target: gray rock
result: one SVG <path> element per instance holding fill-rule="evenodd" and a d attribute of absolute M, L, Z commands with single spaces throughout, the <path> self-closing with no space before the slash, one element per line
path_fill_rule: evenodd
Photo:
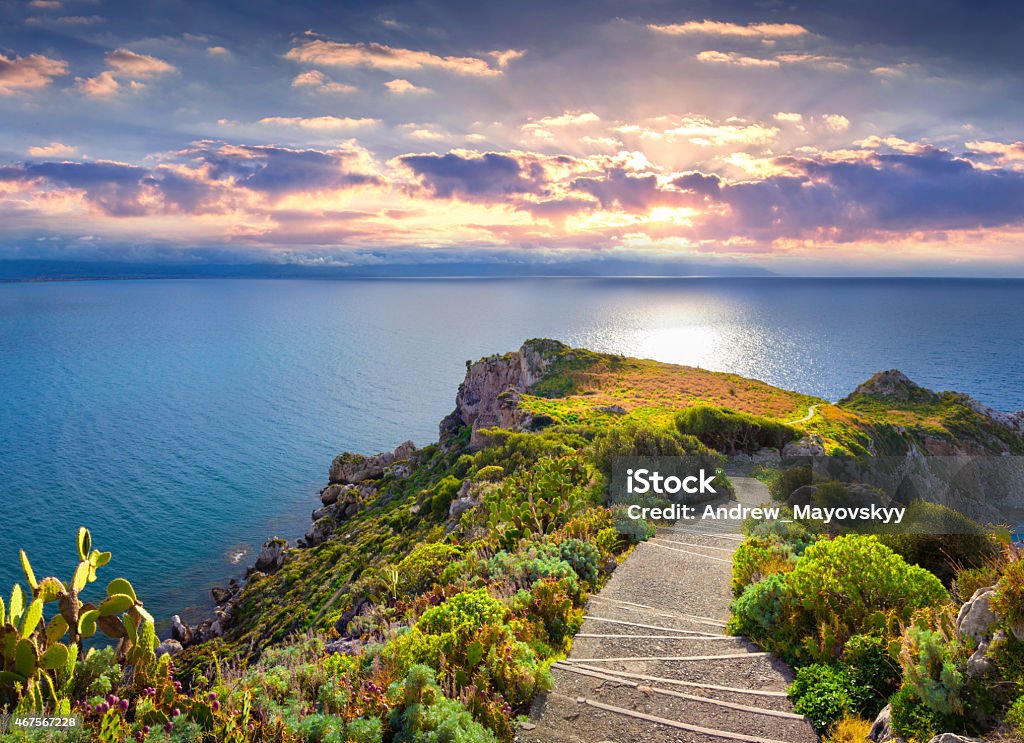
<path fill-rule="evenodd" d="M 334 531 L 338 525 L 337 521 L 329 516 L 326 516 L 317 520 L 306 534 L 304 538 L 306 545 L 310 547 L 318 545 L 324 542 Z"/>
<path fill-rule="evenodd" d="M 928 743 L 984 743 L 978 739 L 966 737 L 951 733 L 943 733 L 932 738 Z"/>
<path fill-rule="evenodd" d="M 895 734 L 892 729 L 891 717 L 892 713 L 891 705 L 887 705 L 877 716 L 868 734 L 867 739 L 879 743 L 905 743 L 903 739 Z"/>
<path fill-rule="evenodd" d="M 599 412 L 615 415 L 625 415 L 628 411 L 620 405 L 615 404 L 615 405 L 602 406 L 597 408 Z"/>
<path fill-rule="evenodd" d="M 165 640 L 157 647 L 155 652 L 157 657 L 164 655 L 168 655 L 172 657 L 182 652 L 184 648 L 178 640 L 172 639 Z"/>
<path fill-rule="evenodd" d="M 172 639 L 178 642 L 183 646 L 191 644 L 193 637 L 193 633 L 190 627 L 182 621 L 179 615 L 173 615 L 171 621 L 171 633 Z"/>
<path fill-rule="evenodd" d="M 361 644 L 358 640 L 352 639 L 340 639 L 325 643 L 324 650 L 328 655 L 333 655 L 337 654 L 353 656 L 358 654 L 361 648 Z"/>
<path fill-rule="evenodd" d="M 357 484 L 369 479 L 376 479 L 381 477 L 390 466 L 397 462 L 408 462 L 413 460 L 417 452 L 415 445 L 410 441 L 406 441 L 397 447 L 394 451 L 368 456 L 347 452 L 338 455 L 332 462 L 329 473 L 329 480 L 331 484 Z"/>
<path fill-rule="evenodd" d="M 1024 642 L 1024 621 L 1018 621 L 1017 623 L 1011 624 L 1009 628 L 1012 633 L 1019 642 Z"/>
<path fill-rule="evenodd" d="M 810 434 L 794 442 L 791 442 L 785 445 L 782 452 L 783 457 L 795 457 L 824 456 L 825 452 L 823 440 L 821 436 L 817 434 Z"/>
<path fill-rule="evenodd" d="M 990 603 L 995 591 L 995 586 L 979 588 L 968 602 L 962 605 L 957 617 L 955 625 L 958 636 L 965 637 L 971 637 L 980 642 L 989 637 L 994 626 L 998 621 L 996 614 L 992 611 Z"/>
<path fill-rule="evenodd" d="M 219 605 L 224 604 L 232 598 L 232 592 L 228 589 L 220 587 L 213 587 L 211 590 L 211 595 L 215 603 Z"/>
<path fill-rule="evenodd" d="M 266 541 L 256 559 L 254 565 L 254 569 L 261 572 L 268 573 L 276 571 L 283 565 L 287 546 L 287 541 L 276 537 Z"/>
<path fill-rule="evenodd" d="M 338 483 L 329 485 L 321 491 L 320 496 L 321 501 L 325 506 L 333 504 L 338 500 L 345 487 Z"/>
<path fill-rule="evenodd" d="M 969 659 L 966 665 L 966 672 L 968 676 L 972 678 L 993 675 L 996 671 L 995 665 L 986 656 L 989 646 L 988 642 L 982 642 Z"/>

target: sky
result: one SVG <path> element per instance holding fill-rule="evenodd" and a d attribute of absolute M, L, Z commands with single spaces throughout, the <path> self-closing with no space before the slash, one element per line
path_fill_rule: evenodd
<path fill-rule="evenodd" d="M 785 274 L 1024 275 L 1024 67 L 1020 60 L 1024 4 L 987 1 L 676 2 L 644 0 L 338 2 L 45 0 L 0 0 L 0 259 L 246 262 L 347 266 L 459 261 L 510 265 L 685 261 L 707 267 L 751 267 Z"/>

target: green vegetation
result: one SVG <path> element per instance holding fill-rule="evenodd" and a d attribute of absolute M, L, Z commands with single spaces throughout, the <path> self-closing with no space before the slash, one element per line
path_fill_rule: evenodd
<path fill-rule="evenodd" d="M 1024 451 L 957 395 L 932 393 L 883 376 L 837 405 L 734 375 L 571 349 L 552 341 L 531 341 L 525 352 L 545 358 L 546 371 L 525 394 L 501 393 L 537 424 L 538 432 L 448 427 L 442 439 L 359 486 L 357 502 L 314 547 L 287 550 L 283 564 L 269 574 L 253 573 L 236 601 L 224 637 L 157 658 L 154 624 L 128 581 L 115 578 L 95 605 L 82 593 L 111 556 L 93 549 L 86 529 L 79 534 L 78 565 L 70 582 L 35 578 L 26 556 L 21 556 L 29 592 L 16 586 L 8 602 L 0 601 L 0 711 L 79 711 L 87 728 L 60 740 L 318 743 L 511 742 L 516 718 L 551 681 L 549 666 L 567 653 L 582 622 L 585 602 L 636 544 L 654 533 L 651 523 L 629 520 L 623 508 L 609 503 L 608 483 L 615 457 L 690 456 L 720 471 L 728 454 L 780 448 L 815 433 L 827 453 L 858 456 L 868 452 L 902 454 L 911 447 L 932 453 L 957 445 L 989 451 Z M 731 632 L 746 635 L 797 667 L 793 704 L 834 741 L 854 741 L 882 706 L 892 703 L 894 727 L 909 740 L 925 741 L 937 730 L 981 730 L 997 719 L 1024 729 L 1024 646 L 1013 630 L 1024 632 L 1024 569 L 989 532 L 960 523 L 953 538 L 819 534 L 798 523 L 751 523 L 733 562 Z M 947 587 L 961 600 L 992 584 L 1000 624 L 985 657 L 996 669 L 991 677 L 969 677 L 965 666 L 978 647 L 951 631 L 956 609 Z M 809 468 L 762 472 L 776 501 L 811 481 Z M 939 507 L 917 505 L 920 521 L 949 523 L 950 515 Z M 842 484 L 818 484 L 821 498 L 831 498 Z M 340 464 L 371 461 L 364 456 L 341 456 Z M 117 641 L 101 647 L 98 633 Z"/>
<path fill-rule="evenodd" d="M 748 523 L 747 536 L 734 557 L 731 633 L 746 635 L 798 668 L 790 693 L 796 711 L 807 716 L 828 740 L 843 741 L 890 703 L 894 731 L 912 743 L 924 743 L 943 731 L 975 735 L 998 726 L 1000 719 L 1010 726 L 1021 726 L 1024 688 L 1024 645 L 1012 632 L 1023 616 L 1024 563 L 994 536 L 972 529 L 954 539 L 927 536 L 812 535 L 798 524 L 786 524 Z M 963 601 L 971 597 L 976 587 L 996 585 L 992 607 L 997 616 L 990 645 L 984 655 L 995 671 L 969 674 L 968 662 L 979 648 L 974 638 L 958 636 L 953 627 L 959 604 L 952 601 L 937 574 L 906 559 L 886 544 L 948 576 Z M 951 566 L 969 558 L 981 563 L 985 564 L 953 570 Z"/>

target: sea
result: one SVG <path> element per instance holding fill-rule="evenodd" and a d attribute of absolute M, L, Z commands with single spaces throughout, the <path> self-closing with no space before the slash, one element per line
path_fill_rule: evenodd
<path fill-rule="evenodd" d="M 927 388 L 963 391 L 1000 410 L 1024 409 L 1024 281 L 928 279 L 568 279 L 271 280 L 217 279 L 0 283 L 0 596 L 21 576 L 17 550 L 26 549 L 38 576 L 54 574 L 68 581 L 76 563 L 75 534 L 80 524 L 90 527 L 97 548 L 114 552 L 98 583 L 126 576 L 163 627 L 174 612 L 195 619 L 210 607 L 209 588 L 242 574 L 267 536 L 295 539 L 307 530 L 332 458 L 341 451 L 376 453 L 411 439 L 421 446 L 436 440 L 438 421 L 450 412 L 468 360 L 516 349 L 528 338 L 550 337 L 572 345 L 731 372 L 836 401 L 879 370 L 899 369 Z"/>

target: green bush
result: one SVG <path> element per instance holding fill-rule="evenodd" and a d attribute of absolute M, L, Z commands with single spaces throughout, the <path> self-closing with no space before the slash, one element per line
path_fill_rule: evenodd
<path fill-rule="evenodd" d="M 579 595 L 579 585 L 576 572 L 571 564 L 562 558 L 560 549 L 555 545 L 548 543 L 532 544 L 524 550 L 512 553 L 504 550 L 495 554 L 484 563 L 483 567 L 486 577 L 496 581 L 506 581 L 516 588 L 530 589 L 534 582 L 545 578 L 564 579 L 571 588 L 572 595 Z"/>
<path fill-rule="evenodd" d="M 939 733 L 945 731 L 944 721 L 915 696 L 911 688 L 903 685 L 889 700 L 892 708 L 891 713 L 892 730 L 912 743 L 926 743 Z"/>
<path fill-rule="evenodd" d="M 1000 577 L 999 570 L 990 564 L 982 567 L 957 569 L 951 590 L 958 602 L 962 604 L 970 600 L 978 589 L 995 585 Z"/>
<path fill-rule="evenodd" d="M 852 636 L 846 643 L 842 652 L 841 663 L 850 682 L 849 691 L 852 711 L 862 717 L 874 719 L 886 704 L 888 699 L 896 690 L 900 681 L 900 665 L 889 651 L 885 640 L 878 636 L 861 634 Z"/>
<path fill-rule="evenodd" d="M 407 595 L 422 593 L 431 587 L 440 578 L 446 566 L 461 557 L 461 550 L 458 546 L 442 543 L 427 543 L 418 546 L 397 565 L 400 592 Z"/>
<path fill-rule="evenodd" d="M 1006 719 L 1007 723 L 1012 726 L 1015 732 L 1024 739 L 1024 694 L 1010 706 Z"/>
<path fill-rule="evenodd" d="M 611 483 L 613 463 L 616 458 L 625 457 L 673 457 L 694 456 L 707 457 L 711 470 L 721 466 L 723 460 L 712 452 L 695 437 L 681 434 L 678 430 L 667 427 L 661 427 L 633 420 L 628 420 L 619 425 L 611 427 L 598 435 L 593 444 L 593 459 L 599 471 L 604 475 L 606 482 Z"/>
<path fill-rule="evenodd" d="M 486 623 L 500 623 L 507 610 L 501 602 L 489 596 L 485 588 L 464 592 L 451 597 L 441 604 L 426 611 L 415 624 L 417 628 L 428 634 L 439 634 L 447 632 L 458 632 L 470 635 L 479 630 Z"/>
<path fill-rule="evenodd" d="M 1007 564 L 1000 579 L 996 585 L 996 591 L 992 603 L 992 607 L 1006 623 L 1013 624 L 1024 621 L 1024 560 L 1016 560 Z"/>
<path fill-rule="evenodd" d="M 732 592 L 735 597 L 740 596 L 748 585 L 758 582 L 770 575 L 787 572 L 793 568 L 797 558 L 789 544 L 774 539 L 748 538 L 741 543 L 734 554 L 733 561 L 731 583 Z"/>
<path fill-rule="evenodd" d="M 699 405 L 681 410 L 675 417 L 675 424 L 680 433 L 696 437 L 702 443 L 712 449 L 729 454 L 744 452 L 752 453 L 764 447 L 779 449 L 797 437 L 796 429 L 770 419 L 715 406 Z"/>
<path fill-rule="evenodd" d="M 794 711 L 807 717 L 818 732 L 823 734 L 852 709 L 852 703 L 849 692 L 850 680 L 842 670 L 833 666 L 818 664 L 813 664 L 798 669 L 794 683 L 789 687 L 789 695 L 794 704 Z"/>
<path fill-rule="evenodd" d="M 570 565 L 581 580 L 593 585 L 598 577 L 598 562 L 601 556 L 600 550 L 593 544 L 574 538 L 569 538 L 560 545 L 560 557 Z"/>
<path fill-rule="evenodd" d="M 889 617 L 894 617 L 905 623 L 919 609 L 941 605 L 950 599 L 938 578 L 926 570 L 909 564 L 871 535 L 847 535 L 828 540 L 820 540 L 809 546 L 792 571 L 786 575 L 786 583 L 800 605 L 801 611 L 814 626 L 828 628 L 828 638 L 819 651 L 825 655 L 835 654 L 851 635 L 867 632 L 883 623 Z"/>
<path fill-rule="evenodd" d="M 739 597 L 731 603 L 731 615 L 727 630 L 730 634 L 748 637 L 759 644 L 788 660 L 794 659 L 802 628 L 796 625 L 794 618 L 797 607 L 792 593 L 783 575 L 773 574 L 758 582 L 748 586 Z"/>
<path fill-rule="evenodd" d="M 431 669 L 420 664 L 411 668 L 402 687 L 397 681 L 389 693 L 402 695 L 402 704 L 393 710 L 390 717 L 390 725 L 395 730 L 394 743 L 496 743 L 496 739 L 492 733 L 475 721 L 463 705 L 456 701 L 444 697 Z"/>
<path fill-rule="evenodd" d="M 908 506 L 902 524 L 898 527 L 901 533 L 879 535 L 879 539 L 908 562 L 928 570 L 940 578 L 944 585 L 951 586 L 958 570 L 966 568 L 982 568 L 988 565 L 1000 555 L 1002 548 L 1000 544 L 985 527 L 953 510 L 938 504 L 917 501 Z"/>
<path fill-rule="evenodd" d="M 786 501 L 798 488 L 813 484 L 813 474 L 810 466 L 796 466 L 779 470 L 771 474 L 768 479 L 769 491 L 773 500 L 778 501 Z"/>
<path fill-rule="evenodd" d="M 431 512 L 436 519 L 443 519 L 448 515 L 450 504 L 457 494 L 461 486 L 462 481 L 450 475 L 443 477 L 434 487 L 430 499 Z"/>
<path fill-rule="evenodd" d="M 957 646 L 945 633 L 927 628 L 912 625 L 906 630 L 901 658 L 903 662 L 905 683 L 917 699 L 942 718 L 959 717 L 964 711 L 962 696 L 965 682 L 965 676 L 955 656 Z"/>

